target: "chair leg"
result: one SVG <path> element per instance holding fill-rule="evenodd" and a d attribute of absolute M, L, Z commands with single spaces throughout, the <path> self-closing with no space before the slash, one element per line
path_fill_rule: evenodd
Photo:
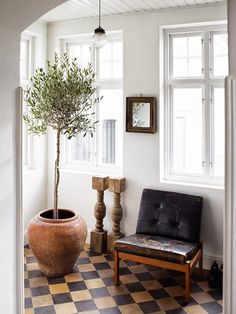
<path fill-rule="evenodd" d="M 190 265 L 188 262 L 186 265 L 185 280 L 185 298 L 186 304 L 188 304 L 190 300 Z"/>
<path fill-rule="evenodd" d="M 119 285 L 119 258 L 118 253 L 115 249 L 114 252 L 114 283 L 115 285 Z"/>

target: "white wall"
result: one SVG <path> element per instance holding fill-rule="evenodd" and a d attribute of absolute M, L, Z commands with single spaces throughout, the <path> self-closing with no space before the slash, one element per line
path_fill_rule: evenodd
<path fill-rule="evenodd" d="M 127 180 L 127 188 L 123 195 L 122 201 L 124 210 L 122 225 L 125 234 L 132 234 L 135 230 L 141 193 L 144 187 L 156 188 L 201 195 L 205 198 L 202 223 L 202 231 L 201 236 L 204 243 L 205 257 L 210 256 L 222 258 L 223 246 L 223 204 L 224 190 L 185 186 L 161 184 L 159 173 L 159 130 L 155 135 L 147 134 L 123 133 L 124 146 L 123 161 L 123 175 Z M 137 14 L 107 17 L 103 18 L 102 25 L 106 30 L 123 30 L 124 50 L 124 97 L 142 94 L 159 97 L 159 26 L 222 20 L 226 20 L 226 6 L 218 5 L 209 7 L 179 10 Z M 91 175 L 75 172 L 63 171 L 60 190 L 60 206 L 73 208 L 80 211 L 87 221 L 89 229 L 93 229 L 95 221 L 93 214 L 93 209 L 96 199 L 96 192 L 91 189 Z M 97 19 L 86 19 L 49 24 L 49 57 L 53 56 L 54 51 L 58 49 L 58 41 L 60 37 L 85 33 L 92 33 L 97 24 Z M 48 206 L 52 206 L 53 184 L 53 170 L 52 172 L 54 146 L 52 137 L 50 135 L 48 143 L 49 173 L 48 178 Z M 112 193 L 106 192 L 105 196 L 107 208 L 112 206 Z M 111 231 L 111 221 L 109 215 L 106 216 L 105 225 L 107 229 Z"/>
<path fill-rule="evenodd" d="M 36 213 L 46 208 L 47 191 L 46 184 L 47 184 L 46 177 L 46 140 L 45 136 L 32 136 L 31 144 L 32 144 L 30 165 L 24 166 L 23 169 L 23 206 L 24 222 L 25 244 L 27 243 L 27 239 L 26 235 L 27 231 L 27 227 L 30 220 Z M 46 22 L 41 21 L 37 21 L 24 31 L 23 34 L 28 34 L 32 36 L 34 43 L 34 50 L 33 52 L 35 64 L 35 68 L 41 67 L 45 67 L 47 58 L 47 26 Z"/>
<path fill-rule="evenodd" d="M 229 60 L 230 74 L 234 75 L 236 78 L 236 62 L 235 58 L 236 52 L 236 38 L 235 34 L 236 24 L 236 18 L 235 20 L 236 14 L 236 4 L 234 0 L 229 0 L 228 8 L 229 28 L 228 27 L 229 35 Z"/>
<path fill-rule="evenodd" d="M 226 83 L 226 162 L 226 179 L 225 202 L 224 233 L 224 280 L 223 285 L 224 289 L 223 293 L 224 305 L 224 314 L 236 313 L 236 301 L 235 297 L 236 291 L 236 232 L 235 228 L 236 218 L 236 173 L 235 169 L 236 145 L 236 130 L 235 126 L 236 114 L 235 110 L 236 106 L 236 57 L 235 59 L 236 51 L 236 36 L 235 32 L 236 28 L 236 4 L 235 0 L 228 0 L 228 17 L 229 21 L 228 25 L 229 41 L 229 71 L 230 77 L 227 78 Z"/>
<path fill-rule="evenodd" d="M 0 193 L 0 207 L 1 211 L 0 232 L 1 236 L 0 245 L 1 255 L 5 257 L 1 259 L 0 266 L 0 272 L 2 279 L 0 283 L 0 289 L 1 293 L 0 300 L 0 312 L 4 314 L 4 310 L 9 309 L 9 313 L 15 313 L 15 302 L 12 302 L 13 294 L 15 298 L 16 259 L 15 255 L 16 219 L 15 178 L 14 165 L 15 165 L 14 138 L 14 129 L 15 125 L 14 116 L 15 111 L 14 104 L 14 87 L 18 86 L 19 75 L 17 66 L 12 67 L 12 60 L 16 60 L 19 59 L 19 34 L 8 28 L 2 28 L 0 25 L 0 40 L 2 44 L 4 42 L 4 49 L 0 49 L 0 108 L 0 137 L 2 148 L 1 146 L 0 163 L 0 184 L 1 188 Z M 7 304 L 8 308 L 3 306 Z M 9 90 L 9 85 L 12 88 Z"/>
<path fill-rule="evenodd" d="M 64 0 L 53 0 L 49 1 L 33 0 L 23 0 L 19 1 L 11 0 L 1 1 L 0 8 L 0 40 L 1 44 L 0 55 L 0 140 L 1 144 L 0 165 L 0 210 L 1 214 L 0 225 L 0 250 L 1 254 L 0 269 L 0 275 L 1 279 L 0 284 L 0 313 L 14 314 L 20 312 L 21 303 L 18 299 L 21 297 L 20 288 L 21 282 L 16 278 L 20 278 L 20 271 L 23 276 L 23 270 L 18 266 L 22 264 L 20 252 L 23 248 L 17 247 L 17 241 L 21 236 L 23 228 L 18 220 L 21 207 L 20 200 L 20 175 L 18 159 L 19 155 L 19 151 L 17 147 L 18 136 L 19 132 L 16 132 L 15 97 L 15 90 L 19 85 L 19 67 L 20 45 L 20 33 L 44 13 L 57 5 L 61 4 Z M 17 311 L 17 300 L 19 305 Z"/>

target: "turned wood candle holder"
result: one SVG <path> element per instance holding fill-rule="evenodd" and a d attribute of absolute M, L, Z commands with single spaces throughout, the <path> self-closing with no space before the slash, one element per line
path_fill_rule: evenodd
<path fill-rule="evenodd" d="M 107 252 L 107 232 L 103 227 L 103 220 L 106 214 L 106 207 L 104 201 L 104 192 L 109 186 L 109 177 L 93 177 L 92 180 L 92 189 L 97 190 L 97 203 L 95 204 L 94 211 L 94 215 L 96 219 L 95 230 L 91 231 L 90 242 L 90 251 L 98 253 L 103 253 Z"/>
<path fill-rule="evenodd" d="M 116 240 L 123 237 L 124 235 L 125 234 L 121 233 L 120 223 L 122 219 L 123 214 L 123 210 L 120 202 L 121 194 L 125 190 L 126 186 L 126 179 L 124 178 L 110 178 L 109 181 L 109 191 L 113 192 L 113 205 L 111 209 L 112 228 L 112 232 L 108 235 L 108 250 L 111 252 L 113 248 L 113 244 L 115 240 Z"/>

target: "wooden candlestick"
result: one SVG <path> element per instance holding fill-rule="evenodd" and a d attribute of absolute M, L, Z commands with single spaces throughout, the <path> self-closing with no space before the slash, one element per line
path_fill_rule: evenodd
<path fill-rule="evenodd" d="M 96 223 L 95 228 L 91 233 L 90 240 L 90 251 L 98 253 L 105 253 L 107 250 L 107 232 L 103 227 L 103 220 L 106 214 L 106 207 L 104 203 L 104 192 L 109 186 L 109 177 L 93 177 L 92 180 L 92 188 L 96 190 L 97 190 L 97 203 L 95 204 L 94 211 L 94 215 L 96 219 Z"/>
<path fill-rule="evenodd" d="M 126 186 L 126 179 L 124 178 L 110 178 L 109 181 L 109 191 L 113 192 L 114 196 L 113 200 L 113 206 L 111 209 L 112 228 L 112 232 L 109 234 L 108 239 L 108 248 L 111 253 L 112 250 L 114 241 L 124 236 L 123 232 L 122 234 L 121 232 L 120 223 L 122 219 L 123 214 L 123 210 L 120 202 L 121 194 L 125 190 Z"/>

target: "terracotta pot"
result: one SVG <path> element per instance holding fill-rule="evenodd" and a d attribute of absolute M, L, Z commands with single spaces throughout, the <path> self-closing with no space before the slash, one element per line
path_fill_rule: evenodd
<path fill-rule="evenodd" d="M 28 229 L 28 238 L 30 247 L 37 260 L 39 267 L 44 274 L 49 277 L 59 277 L 71 272 L 84 246 L 87 234 L 87 227 L 84 219 L 73 211 L 66 209 L 59 209 L 59 219 L 53 219 L 53 209 L 49 209 L 41 212 L 34 217 L 30 222 Z"/>

